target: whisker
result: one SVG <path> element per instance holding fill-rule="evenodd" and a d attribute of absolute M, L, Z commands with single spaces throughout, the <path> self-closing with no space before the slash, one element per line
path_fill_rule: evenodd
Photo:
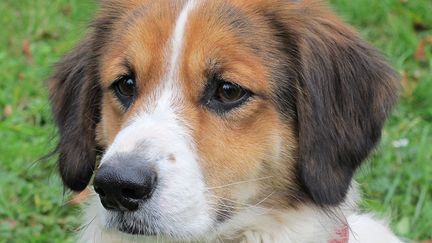
<path fill-rule="evenodd" d="M 89 224 L 93 224 L 92 223 L 96 218 L 96 216 L 94 216 L 92 220 L 86 224 L 79 227 L 78 230 L 81 231 L 85 230 L 91 225 Z"/>
<path fill-rule="evenodd" d="M 275 192 L 275 190 L 273 191 L 263 199 L 261 201 L 254 205 L 254 207 L 256 207 L 263 203 L 265 201 L 272 196 Z"/>
<path fill-rule="evenodd" d="M 230 199 L 222 197 L 215 195 L 211 195 L 211 197 L 213 197 L 219 200 L 223 203 L 223 200 L 233 203 L 242 205 L 247 207 L 251 207 L 255 205 L 240 202 Z M 231 206 L 229 207 L 233 207 L 235 206 Z M 228 206 L 230 205 L 225 205 Z"/>
<path fill-rule="evenodd" d="M 249 180 L 234 182 L 235 183 L 230 183 L 225 185 L 213 187 L 208 187 L 207 190 L 211 190 L 225 188 L 231 186 L 240 185 L 238 184 L 243 184 L 247 183 L 260 181 L 268 179 L 273 178 L 273 176 L 267 176 L 269 177 L 265 177 L 254 179 Z"/>
<path fill-rule="evenodd" d="M 237 204 L 244 206 L 244 207 L 237 206 L 225 205 L 224 206 L 232 208 L 237 208 L 241 209 L 249 207 L 261 208 L 262 207 L 257 207 L 273 195 L 276 191 L 273 191 L 264 198 L 257 203 L 255 204 L 251 204 L 240 202 L 230 199 L 222 197 L 215 195 L 210 195 L 210 197 L 214 197 L 215 198 L 223 203 L 223 200 Z"/>

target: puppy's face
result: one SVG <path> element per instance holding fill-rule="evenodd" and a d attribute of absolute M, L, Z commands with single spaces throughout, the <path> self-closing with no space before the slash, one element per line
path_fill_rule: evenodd
<path fill-rule="evenodd" d="M 116 1 L 103 1 L 92 34 L 61 62 L 51 84 L 51 96 L 56 120 L 60 130 L 60 170 L 66 186 L 78 191 L 86 187 L 95 169 L 94 187 L 100 197 L 105 226 L 133 234 L 165 235 L 177 238 L 199 237 L 233 221 L 242 214 L 267 213 L 271 210 L 286 210 L 302 204 L 336 205 L 343 201 L 354 171 L 379 139 L 381 127 L 394 100 L 397 86 L 392 72 L 374 51 L 324 8 L 318 4 L 281 1 Z M 95 168 L 97 150 L 102 150 L 100 164 Z"/>
<path fill-rule="evenodd" d="M 270 52 L 277 49 L 277 43 L 267 36 L 269 29 L 262 25 L 262 19 L 241 13 L 243 6 L 237 6 L 217 1 L 207 3 L 161 1 L 156 3 L 145 4 L 130 13 L 140 17 L 128 14 L 116 23 L 109 40 L 100 57 L 100 80 L 103 92 L 99 139 L 107 150 L 101 161 L 101 167 L 109 166 L 114 169 L 124 166 L 124 161 L 131 156 L 137 160 L 129 163 L 155 171 L 157 180 L 153 194 L 148 200 L 141 202 L 133 218 L 122 213 L 112 214 L 115 219 L 109 220 L 123 222 L 125 227 L 138 227 L 131 230 L 175 235 L 203 233 L 220 221 L 228 219 L 238 210 L 258 203 L 266 198 L 263 204 L 270 200 L 271 189 L 263 186 L 273 182 L 285 184 L 272 198 L 282 197 L 281 193 L 290 187 L 290 169 L 293 165 L 291 157 L 295 155 L 296 144 L 293 124 L 284 120 L 274 102 L 275 77 L 269 64 L 276 65 L 277 53 Z M 141 228 L 132 221 L 144 217 L 152 227 Z M 284 170 L 285 174 L 277 175 L 277 182 L 273 177 L 276 170 Z M 283 200 L 286 205 L 290 200 Z"/>

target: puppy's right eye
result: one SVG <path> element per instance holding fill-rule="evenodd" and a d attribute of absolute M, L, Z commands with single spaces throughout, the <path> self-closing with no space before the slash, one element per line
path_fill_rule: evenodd
<path fill-rule="evenodd" d="M 132 104 L 135 98 L 136 94 L 136 83 L 134 78 L 130 76 L 122 76 L 113 83 L 112 88 L 114 92 L 114 93 L 122 104 L 126 109 L 130 107 Z"/>

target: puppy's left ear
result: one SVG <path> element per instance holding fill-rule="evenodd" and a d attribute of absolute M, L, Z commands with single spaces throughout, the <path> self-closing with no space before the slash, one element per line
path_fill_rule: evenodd
<path fill-rule="evenodd" d="M 293 19 L 284 21 L 287 26 L 288 30 L 297 42 L 297 50 L 291 53 L 297 53 L 297 88 L 296 103 L 299 150 L 299 170 L 301 183 L 313 201 L 320 206 L 337 205 L 344 200 L 351 182 L 354 172 L 367 157 L 380 139 L 382 127 L 391 109 L 397 98 L 399 86 L 398 76 L 388 65 L 377 51 L 359 38 L 357 34 L 322 6 L 315 6 L 311 5 L 298 12 L 304 14 Z"/>
<path fill-rule="evenodd" d="M 59 154 L 58 163 L 60 174 L 65 186 L 74 191 L 81 191 L 85 189 L 89 182 L 93 173 L 96 161 L 97 149 L 95 134 L 96 125 L 99 121 L 101 90 L 97 81 L 97 63 L 94 56 L 93 46 L 93 42 L 91 38 L 87 38 L 78 45 L 57 64 L 55 73 L 50 81 L 50 98 L 55 121 L 59 131 L 60 136 L 57 151 Z"/>

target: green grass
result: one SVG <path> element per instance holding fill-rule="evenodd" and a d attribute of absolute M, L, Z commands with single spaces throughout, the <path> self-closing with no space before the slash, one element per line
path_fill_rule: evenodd
<path fill-rule="evenodd" d="M 67 197 L 63 197 L 63 189 L 57 176 L 54 161 L 35 163 L 33 162 L 55 147 L 55 129 L 53 125 L 47 98 L 47 93 L 44 81 L 48 76 L 52 66 L 82 35 L 94 9 L 94 5 L 87 3 L 93 1 L 69 0 L 29 1 L 4 0 L 0 2 L 0 66 L 0 220 L 0 242 L 71 242 L 70 232 L 77 228 L 77 220 L 78 210 L 65 204 Z M 22 53 L 26 42 L 28 42 L 32 58 L 27 57 Z"/>
<path fill-rule="evenodd" d="M 87 22 L 91 17 L 95 7 L 92 1 L 70 0 L 31 1 L 1 0 L 0 5 L 0 209 L 0 242 L 71 242 L 71 234 L 78 226 L 78 209 L 67 204 L 68 197 L 64 193 L 56 172 L 54 161 L 33 163 L 39 158 L 54 148 L 56 139 L 44 82 L 49 75 L 52 65 L 83 36 Z M 424 37 L 432 35 L 432 1 L 426 0 L 409 1 L 393 0 L 331 0 L 335 10 L 345 19 L 359 29 L 362 35 L 385 53 L 404 78 L 404 89 L 400 102 L 385 129 L 381 146 L 359 173 L 358 178 L 363 190 L 365 199 L 362 205 L 365 210 L 372 210 L 392 220 L 392 227 L 400 235 L 410 239 L 423 240 L 432 238 L 432 44 L 425 48 L 425 60 L 416 60 L 415 53 L 417 46 Z M 395 149 L 394 141 L 407 138 L 409 145 Z M 32 58 L 23 54 L 27 41 Z"/>

